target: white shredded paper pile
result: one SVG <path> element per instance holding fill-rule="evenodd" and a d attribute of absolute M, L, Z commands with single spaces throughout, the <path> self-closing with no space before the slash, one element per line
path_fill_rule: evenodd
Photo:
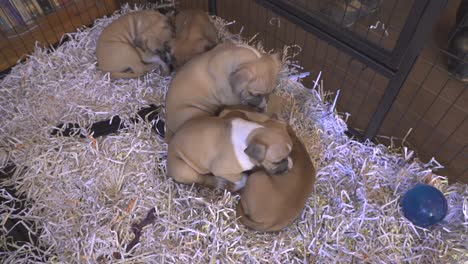
<path fill-rule="evenodd" d="M 69 122 L 78 123 L 82 126 L 118 115 L 127 120 L 143 106 L 163 103 L 170 77 L 163 78 L 156 73 L 149 73 L 143 79 L 110 81 L 109 77 L 96 69 L 95 47 L 97 38 L 104 27 L 121 14 L 97 20 L 92 28 L 85 28 L 69 35 L 70 39 L 54 50 L 37 49 L 25 63 L 18 64 L 0 83 L 0 151 L 2 161 L 9 159 L 19 168 L 13 177 L 3 183 L 12 185 L 27 198 L 26 209 L 19 213 L 5 203 L 0 205 L 1 222 L 0 249 L 13 242 L 5 238 L 5 223 L 7 219 L 17 219 L 34 223 L 39 238 L 37 243 L 17 245 L 14 251 L 0 253 L 1 263 L 47 262 L 52 263 L 386 263 L 462 263 L 468 260 L 468 186 L 460 184 L 448 185 L 446 178 L 432 174 L 431 169 L 438 166 L 435 162 L 423 164 L 406 148 L 399 154 L 383 146 L 351 140 L 344 133 L 347 125 L 336 113 L 333 96 L 325 94 L 323 84 L 307 90 L 298 81 L 302 76 L 296 67 L 285 67 L 277 93 L 288 101 L 282 116 L 289 121 L 307 146 L 317 170 L 315 189 L 298 220 L 281 232 L 268 234 L 249 231 L 237 221 L 234 209 L 240 196 L 217 190 L 174 183 L 165 173 L 166 144 L 151 130 L 151 125 L 140 122 L 127 131 L 95 139 L 51 136 L 50 132 L 58 123 Z M 418 228 L 403 217 L 399 205 L 399 198 L 416 183 L 425 182 L 428 177 L 447 197 L 450 211 L 444 221 L 428 229 Z M 142 220 L 153 207 L 157 220 L 144 228 L 139 244 L 129 253 L 124 248 L 133 238 L 131 225 Z M 223 38 L 239 39 L 238 35 L 228 34 L 229 23 L 219 18 L 214 18 Z M 16 200 L 1 188 L 0 195 L 8 201 Z M 48 259 L 34 259 L 33 252 L 39 252 Z M 284 61 L 293 61 L 286 47 Z M 132 10 L 124 7 L 123 14 Z"/>

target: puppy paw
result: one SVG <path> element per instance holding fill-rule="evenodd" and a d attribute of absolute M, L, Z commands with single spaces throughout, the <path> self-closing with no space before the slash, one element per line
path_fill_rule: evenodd
<path fill-rule="evenodd" d="M 240 190 L 245 186 L 247 179 L 247 175 L 245 174 L 243 174 L 241 180 L 240 180 L 236 182 L 231 182 L 223 178 L 219 177 L 217 177 L 216 187 L 221 189 L 225 189 L 231 192 L 236 192 Z"/>
<path fill-rule="evenodd" d="M 232 187 L 230 190 L 232 192 L 236 192 L 240 190 L 245 187 L 247 180 L 247 174 L 242 174 L 242 179 L 234 183 L 231 183 Z"/>
<path fill-rule="evenodd" d="M 228 189 L 229 185 L 232 184 L 232 183 L 225 179 L 220 177 L 216 177 L 215 182 L 215 188 L 222 189 Z"/>

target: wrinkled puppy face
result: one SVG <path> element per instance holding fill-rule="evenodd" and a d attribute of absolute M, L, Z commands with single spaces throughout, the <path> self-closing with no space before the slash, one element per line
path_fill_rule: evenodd
<path fill-rule="evenodd" d="M 173 27 L 170 22 L 169 18 L 156 12 L 145 22 L 145 26 L 139 30 L 139 32 L 134 41 L 134 45 L 139 48 L 146 52 L 151 53 L 155 55 L 160 55 L 163 60 L 165 60 L 165 57 L 169 57 L 169 44 L 173 37 L 174 33 Z"/>
<path fill-rule="evenodd" d="M 292 168 L 293 164 L 290 154 L 292 149 L 292 141 L 288 133 L 286 124 L 277 120 L 272 120 L 264 123 L 265 127 L 256 129 L 248 139 L 248 146 L 244 151 L 254 162 L 258 166 L 263 167 L 268 173 L 273 174 L 283 173 Z"/>
<path fill-rule="evenodd" d="M 240 97 L 242 104 L 258 108 L 262 110 L 266 107 L 267 97 L 279 83 L 279 71 L 281 70 L 282 64 L 279 53 L 275 54 L 269 55 L 264 55 L 260 58 L 254 61 L 242 64 L 229 76 L 229 81 L 234 93 Z"/>

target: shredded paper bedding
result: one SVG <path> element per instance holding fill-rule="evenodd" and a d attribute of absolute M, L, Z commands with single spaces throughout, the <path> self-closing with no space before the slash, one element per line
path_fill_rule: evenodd
<path fill-rule="evenodd" d="M 284 48 L 285 66 L 281 74 L 281 83 L 275 93 L 287 101 L 281 116 L 291 124 L 307 147 L 317 171 L 315 188 L 298 220 L 280 233 L 258 233 L 245 228 L 236 220 L 235 207 L 240 195 L 202 187 L 177 184 L 165 172 L 167 144 L 151 130 L 151 124 L 140 122 L 119 133 L 95 139 L 87 138 L 52 136 L 50 132 L 58 123 L 71 122 L 83 126 L 117 115 L 128 120 L 142 107 L 152 104 L 162 104 L 171 77 L 162 77 L 155 71 L 140 79 L 112 81 L 96 68 L 95 46 L 97 38 L 104 27 L 122 14 L 138 9 L 124 6 L 122 10 L 110 17 L 97 20 L 91 28 L 82 28 L 68 36 L 69 40 L 51 50 L 38 48 L 24 63 L 18 64 L 0 83 L 0 166 L 5 167 L 9 161 L 18 166 L 15 175 L 1 183 L 17 189 L 16 197 L 2 188 L 0 194 L 7 202 L 0 204 L 1 226 L 0 249 L 8 245 L 16 250 L 0 253 L 1 263 L 49 262 L 53 263 L 462 263 L 468 261 L 468 186 L 459 183 L 449 185 L 446 178 L 432 173 L 439 165 L 433 160 L 426 164 L 419 161 L 410 149 L 402 148 L 398 152 L 370 142 L 361 143 L 345 136 L 346 124 L 335 109 L 337 97 L 325 92 L 326 79 L 302 86 L 300 79 L 306 75 L 295 63 L 289 47 Z M 416 183 L 428 180 L 445 194 L 449 207 L 448 215 L 441 223 L 426 229 L 417 227 L 403 217 L 399 204 L 400 197 Z M 6 219 L 16 219 L 38 237 L 37 241 L 19 244 L 7 239 Z M 229 23 L 218 17 L 212 17 L 223 39 L 243 41 L 238 34 L 229 34 Z M 150 211 L 154 218 L 137 233 L 134 227 L 147 216 Z M 141 236 L 132 250 L 126 250 L 137 234 Z M 17 210 L 11 205 L 17 202 L 24 202 L 24 209 Z"/>

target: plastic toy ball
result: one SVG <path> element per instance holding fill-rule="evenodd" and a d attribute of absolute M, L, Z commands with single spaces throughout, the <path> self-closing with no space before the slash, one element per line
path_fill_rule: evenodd
<path fill-rule="evenodd" d="M 401 203 L 404 216 L 414 224 L 421 227 L 428 227 L 439 222 L 446 216 L 448 208 L 446 199 L 442 193 L 436 188 L 432 186 L 424 184 L 417 184 L 416 186 L 406 192 L 402 199 Z"/>

